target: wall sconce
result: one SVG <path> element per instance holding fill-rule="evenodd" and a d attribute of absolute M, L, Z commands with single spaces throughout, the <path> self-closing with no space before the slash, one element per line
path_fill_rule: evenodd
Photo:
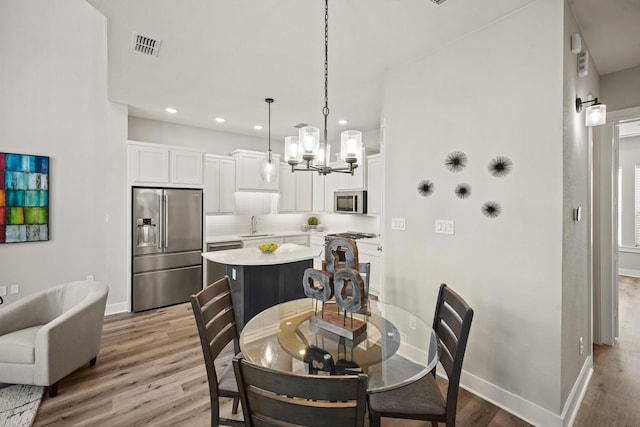
<path fill-rule="evenodd" d="M 606 123 L 606 105 L 598 102 L 598 98 L 591 100 L 582 101 L 579 96 L 576 100 L 576 112 L 580 113 L 584 104 L 593 104 L 586 108 L 585 123 L 586 126 L 594 126 L 601 125 Z"/>

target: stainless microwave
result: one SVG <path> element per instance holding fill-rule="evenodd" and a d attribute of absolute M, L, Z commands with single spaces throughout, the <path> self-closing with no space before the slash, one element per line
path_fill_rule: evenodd
<path fill-rule="evenodd" d="M 363 190 L 357 191 L 338 191 L 334 192 L 334 212 L 339 213 L 346 213 L 367 214 L 367 192 Z"/>

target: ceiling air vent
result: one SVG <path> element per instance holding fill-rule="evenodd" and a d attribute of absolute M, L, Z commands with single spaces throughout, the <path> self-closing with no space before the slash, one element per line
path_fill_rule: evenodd
<path fill-rule="evenodd" d="M 133 33 L 132 48 L 133 51 L 143 54 L 157 57 L 159 49 L 161 44 L 161 40 L 139 34 L 137 33 Z"/>

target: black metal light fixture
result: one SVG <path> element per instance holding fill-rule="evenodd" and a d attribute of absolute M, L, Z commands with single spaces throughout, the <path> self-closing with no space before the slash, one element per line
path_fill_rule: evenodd
<path fill-rule="evenodd" d="M 586 108 L 585 121 L 585 126 L 596 126 L 601 125 L 606 123 L 606 105 L 599 103 L 597 97 L 591 100 L 583 101 L 579 96 L 576 100 L 576 112 L 579 113 L 583 110 L 583 105 L 588 104 L 593 104 Z"/>
<path fill-rule="evenodd" d="M 278 165 L 272 161 L 271 136 L 270 126 L 271 122 L 271 105 L 275 100 L 272 98 L 266 98 L 265 101 L 268 105 L 268 150 L 266 154 L 266 158 L 261 171 L 261 175 L 264 181 L 268 183 L 274 182 L 276 180 L 278 172 Z"/>
<path fill-rule="evenodd" d="M 330 167 L 330 145 L 327 138 L 327 123 L 329 114 L 328 97 L 328 0 L 325 0 L 324 67 L 324 106 L 322 111 L 324 119 L 323 137 L 320 141 L 320 132 L 318 128 L 310 126 L 300 127 L 298 136 L 290 136 L 285 138 L 284 158 L 291 167 L 291 171 L 308 171 L 317 172 L 321 175 L 326 175 L 333 172 L 353 174 L 362 156 L 362 132 L 354 130 L 349 130 L 341 133 L 341 158 L 347 166 L 341 167 Z M 302 168 L 296 166 L 302 163 Z"/>

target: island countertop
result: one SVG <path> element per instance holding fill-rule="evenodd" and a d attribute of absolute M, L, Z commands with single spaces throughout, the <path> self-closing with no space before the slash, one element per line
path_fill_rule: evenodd
<path fill-rule="evenodd" d="M 279 246 L 273 253 L 265 254 L 255 247 L 209 252 L 203 253 L 203 257 L 208 260 L 219 263 L 229 265 L 242 265 L 246 266 L 257 265 L 274 265 L 290 263 L 314 258 L 321 255 L 321 250 L 291 243 L 287 243 Z"/>

